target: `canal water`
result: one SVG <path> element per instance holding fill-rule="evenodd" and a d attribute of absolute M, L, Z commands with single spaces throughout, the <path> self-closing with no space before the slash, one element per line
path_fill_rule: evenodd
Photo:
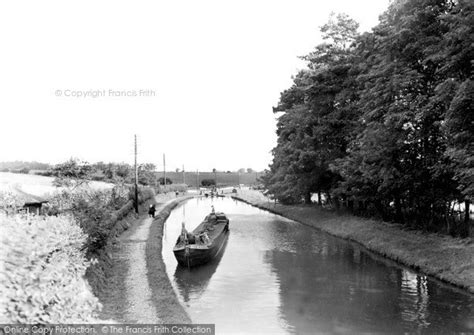
<path fill-rule="evenodd" d="M 169 277 L 178 296 L 194 323 L 216 323 L 216 333 L 271 333 L 276 334 L 382 332 L 386 333 L 413 332 L 443 333 L 452 332 L 474 332 L 474 296 L 402 267 L 366 251 L 358 245 L 328 235 L 318 230 L 261 210 L 229 198 L 192 199 L 176 208 L 165 223 L 162 253 Z M 180 233 L 183 220 L 191 232 L 211 210 L 211 205 L 227 214 L 230 220 L 230 231 L 223 253 L 211 263 L 191 270 L 179 267 L 171 250 Z"/>

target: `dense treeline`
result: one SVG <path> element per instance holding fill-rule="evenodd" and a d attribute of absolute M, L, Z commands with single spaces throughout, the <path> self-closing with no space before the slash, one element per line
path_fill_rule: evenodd
<path fill-rule="evenodd" d="M 134 166 L 126 163 L 106 163 L 102 162 L 90 163 L 71 158 L 68 161 L 54 165 L 42 163 L 17 161 L 13 162 L 0 162 L 0 172 L 6 172 L 30 174 L 53 177 L 63 176 L 64 174 L 73 176 L 78 180 L 87 180 L 102 181 L 117 184 L 133 184 L 135 180 Z M 183 171 L 178 169 L 166 172 L 166 183 L 168 186 L 172 184 L 181 184 L 180 186 L 174 185 L 179 189 L 184 188 L 183 181 L 190 187 L 196 187 L 199 180 L 199 186 L 204 186 L 201 179 L 212 179 L 216 177 L 219 186 L 230 186 L 238 184 L 255 184 L 263 172 L 258 172 L 250 168 L 240 168 L 238 171 L 232 172 L 231 171 L 199 172 L 186 171 L 184 181 L 183 178 Z M 138 166 L 139 185 L 150 186 L 158 189 L 160 185 L 164 185 L 163 171 L 158 171 L 155 165 L 151 163 L 143 163 Z"/>
<path fill-rule="evenodd" d="M 472 77 L 474 2 L 466 0 L 398 0 L 392 2 L 371 33 L 357 34 L 358 24 L 345 14 L 332 15 L 328 23 L 320 28 L 324 41 L 304 58 L 309 66 L 294 77 L 293 85 L 282 93 L 274 113 L 280 113 L 277 126 L 278 143 L 273 150 L 274 159 L 267 174 L 263 179 L 266 187 L 279 201 L 286 203 L 311 202 L 311 194 L 319 194 L 319 199 L 335 207 L 344 206 L 362 215 L 376 216 L 420 228 L 465 236 L 469 234 L 469 205 L 474 193 L 474 115 L 473 111 L 474 85 Z M 464 203 L 465 212 L 461 221 L 456 215 L 454 205 Z"/>
<path fill-rule="evenodd" d="M 34 171 L 37 175 L 57 177 L 67 177 L 56 182 L 56 186 L 72 186 L 62 184 L 64 180 L 77 183 L 86 182 L 91 180 L 108 182 L 116 184 L 130 184 L 134 183 L 135 174 L 134 169 L 130 164 L 124 163 L 109 163 L 99 162 L 90 164 L 73 158 L 65 162 L 51 166 L 47 169 L 40 171 Z M 138 171 L 138 184 L 145 186 L 157 186 L 158 182 L 155 171 L 155 165 L 150 163 L 139 164 Z"/>

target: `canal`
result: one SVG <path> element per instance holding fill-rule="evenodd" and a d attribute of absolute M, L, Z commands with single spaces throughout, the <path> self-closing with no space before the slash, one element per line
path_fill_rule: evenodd
<path fill-rule="evenodd" d="M 165 223 L 163 235 L 163 257 L 171 283 L 194 323 L 215 323 L 217 333 L 284 333 L 288 334 L 311 333 L 393 332 L 474 332 L 474 297 L 466 292 L 444 284 L 368 252 L 357 244 L 338 239 L 318 230 L 261 210 L 230 198 L 200 199 L 195 198 L 188 201 L 176 208 Z M 172 251 L 184 220 L 188 231 L 193 230 L 211 210 L 211 205 L 227 214 L 230 220 L 230 233 L 221 256 L 205 266 L 189 270 L 178 266 Z"/>

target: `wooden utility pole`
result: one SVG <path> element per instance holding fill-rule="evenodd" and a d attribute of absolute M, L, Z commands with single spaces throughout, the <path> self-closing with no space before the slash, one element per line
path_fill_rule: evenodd
<path fill-rule="evenodd" d="M 135 177 L 135 199 L 134 203 L 135 211 L 138 215 L 138 175 L 137 156 L 137 137 L 135 133 L 134 138 L 134 157 Z"/>
<path fill-rule="evenodd" d="M 164 180 L 164 188 L 166 194 L 166 166 L 165 155 L 163 152 L 163 170 L 164 178 L 163 176 Z"/>
<path fill-rule="evenodd" d="M 197 170 L 196 173 L 197 188 L 198 191 L 200 187 L 199 184 L 199 170 Z"/>
<path fill-rule="evenodd" d="M 185 172 L 184 165 L 184 163 L 182 167 L 183 180 L 183 184 L 186 184 Z"/>

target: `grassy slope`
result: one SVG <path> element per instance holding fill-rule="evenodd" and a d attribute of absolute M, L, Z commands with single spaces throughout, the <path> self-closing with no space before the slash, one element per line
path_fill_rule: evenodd
<path fill-rule="evenodd" d="M 146 245 L 146 260 L 148 272 L 147 275 L 149 284 L 151 288 L 154 305 L 156 306 L 159 318 L 166 323 L 190 323 L 191 320 L 178 299 L 166 272 L 166 266 L 162 257 L 162 244 L 164 223 L 169 216 L 171 212 L 179 203 L 193 197 L 187 196 L 175 200 L 160 210 L 155 218 L 151 227 L 149 236 Z"/>
<path fill-rule="evenodd" d="M 403 230 L 401 225 L 393 224 L 347 215 L 340 215 L 312 206 L 299 205 L 295 206 L 286 206 L 272 203 L 258 191 L 240 191 L 236 198 L 304 224 L 318 228 L 333 235 L 360 243 L 368 249 L 382 255 L 449 283 L 466 289 L 474 294 L 474 244 L 471 238 L 461 239 L 435 234 L 426 234 L 416 231 Z"/>

